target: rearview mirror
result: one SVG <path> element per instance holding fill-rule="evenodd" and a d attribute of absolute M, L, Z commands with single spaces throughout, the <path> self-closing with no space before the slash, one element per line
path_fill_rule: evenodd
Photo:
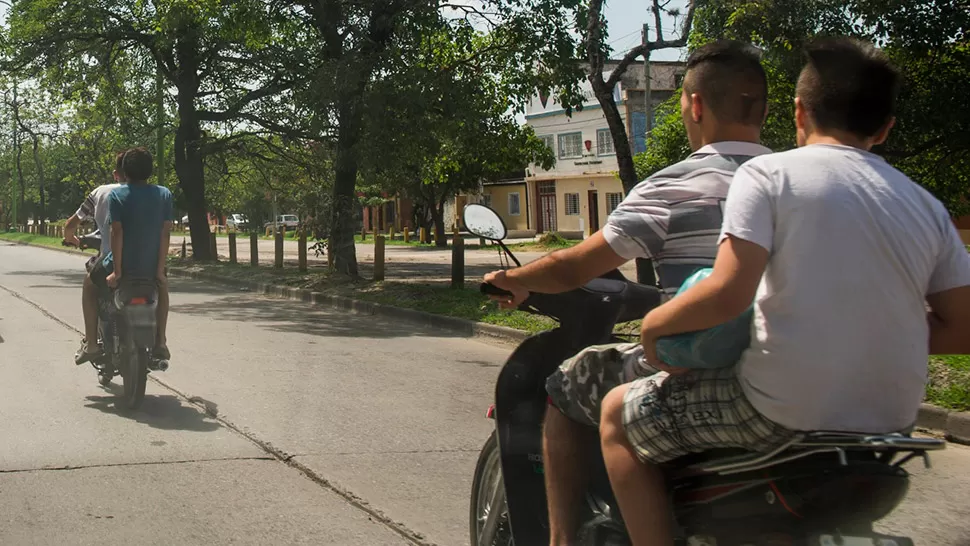
<path fill-rule="evenodd" d="M 501 241 L 506 237 L 507 233 L 506 227 L 501 217 L 492 209 L 486 206 L 478 204 L 469 204 L 464 208 L 463 215 L 463 223 L 468 231 L 477 236 L 493 241 Z"/>

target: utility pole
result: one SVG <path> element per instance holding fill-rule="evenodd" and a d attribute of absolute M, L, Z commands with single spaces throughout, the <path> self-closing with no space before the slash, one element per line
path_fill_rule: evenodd
<path fill-rule="evenodd" d="M 649 26 L 645 23 L 642 30 L 642 43 L 644 50 L 644 65 L 645 115 L 645 146 L 646 146 L 651 132 L 652 118 L 652 105 L 651 96 L 652 92 L 651 85 L 650 52 L 648 41 L 648 36 Z"/>

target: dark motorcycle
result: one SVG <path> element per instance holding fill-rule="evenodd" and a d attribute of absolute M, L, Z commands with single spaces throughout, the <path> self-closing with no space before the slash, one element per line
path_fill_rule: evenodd
<path fill-rule="evenodd" d="M 121 375 L 123 384 L 123 401 L 127 409 L 134 410 L 140 406 L 145 396 L 147 376 L 150 371 L 166 371 L 169 366 L 169 361 L 156 359 L 151 355 L 155 345 L 156 327 L 157 286 L 155 279 L 123 278 L 118 288 L 99 293 L 99 343 L 104 355 L 93 361 L 92 366 L 97 370 L 99 383 L 103 386 L 109 385 L 115 376 Z M 101 234 L 96 231 L 80 238 L 80 249 L 101 247 Z M 86 267 L 89 272 L 93 266 L 94 261 L 90 260 Z"/>
<path fill-rule="evenodd" d="M 903 499 L 908 489 L 908 474 L 902 465 L 920 456 L 928 467 L 930 451 L 944 449 L 945 441 L 899 434 L 878 435 L 808 432 L 769 454 L 728 449 L 690 455 L 664 466 L 675 515 L 678 545 L 697 546 L 797 545 L 802 546 L 912 546 L 912 539 L 879 535 L 873 531 L 873 523 L 889 514 Z M 550 543 L 543 472 L 541 428 L 547 403 L 545 380 L 563 361 L 591 345 L 625 341 L 612 334 L 616 323 L 638 320 L 661 301 L 657 289 L 627 281 L 618 270 L 577 290 L 559 295 L 532 294 L 520 309 L 555 319 L 560 326 L 526 339 L 510 356 L 497 381 L 494 404 L 488 409 L 487 417 L 495 420 L 496 428 L 483 447 L 475 470 L 470 503 L 470 541 L 472 546 L 532 546 Z M 625 546 L 631 543 L 609 483 L 599 444 L 588 446 L 594 463 L 583 509 L 577 544 L 584 546 Z M 503 221 L 491 208 L 471 204 L 464 210 L 464 225 L 472 233 L 497 243 L 508 258 L 519 264 L 502 241 L 507 234 Z M 494 286 L 482 285 L 482 293 L 503 293 Z"/>

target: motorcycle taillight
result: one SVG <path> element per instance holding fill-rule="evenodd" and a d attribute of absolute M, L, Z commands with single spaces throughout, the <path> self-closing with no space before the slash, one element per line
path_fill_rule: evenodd
<path fill-rule="evenodd" d="M 147 298 L 133 298 L 128 302 L 129 304 L 130 305 L 146 305 L 148 302 Z"/>

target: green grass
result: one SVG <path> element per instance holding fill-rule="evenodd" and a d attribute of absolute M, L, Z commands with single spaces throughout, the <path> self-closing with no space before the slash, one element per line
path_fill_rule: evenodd
<path fill-rule="evenodd" d="M 61 238 L 18 232 L 0 232 L 0 240 L 5 240 L 15 242 L 25 243 L 54 248 L 64 248 L 61 243 Z M 88 249 L 92 254 L 97 252 L 97 249 Z"/>
<path fill-rule="evenodd" d="M 926 402 L 957 411 L 970 411 L 970 355 L 950 355 L 948 356 L 935 356 L 930 358 Z"/>

